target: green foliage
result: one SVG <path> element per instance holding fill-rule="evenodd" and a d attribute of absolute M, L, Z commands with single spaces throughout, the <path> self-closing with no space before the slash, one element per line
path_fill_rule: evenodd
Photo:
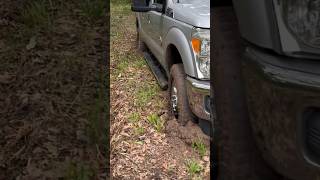
<path fill-rule="evenodd" d="M 127 57 L 132 60 L 130 62 L 132 61 L 132 66 L 136 68 L 141 68 L 145 66 L 146 64 L 146 60 L 145 62 L 144 58 L 142 58 L 140 54 L 139 54 L 133 53 L 135 54 L 131 54 Z"/>
<path fill-rule="evenodd" d="M 107 83 L 106 85 L 107 74 L 101 69 L 99 70 L 99 75 L 97 80 L 99 85 L 96 90 L 97 96 L 94 100 L 94 103 L 89 106 L 90 109 L 88 115 L 88 121 L 89 123 L 87 127 L 87 133 L 89 136 L 93 144 L 98 144 L 104 146 L 101 148 L 108 151 L 108 146 L 109 146 L 108 142 L 109 142 L 107 133 L 109 128 L 107 123 L 105 121 L 106 117 L 106 112 L 108 108 L 108 104 L 106 100 L 107 100 L 108 96 L 106 92 L 108 92 L 108 89 L 106 89 Z M 107 125 L 104 128 L 103 125 Z"/>
<path fill-rule="evenodd" d="M 132 55 L 129 55 L 122 59 L 121 60 L 117 65 L 116 69 L 118 74 L 122 73 L 126 73 L 127 71 L 130 67 L 137 68 L 142 68 L 146 63 L 143 58 L 136 54 Z"/>
<path fill-rule="evenodd" d="M 139 121 L 141 118 L 139 114 L 140 113 L 133 112 L 135 113 L 131 113 L 128 118 L 129 122 L 134 123 L 134 124 L 138 122 L 139 122 Z"/>
<path fill-rule="evenodd" d="M 130 4 L 131 2 L 131 0 L 111 0 L 111 3 L 114 4 Z"/>
<path fill-rule="evenodd" d="M 155 131 L 161 132 L 164 128 L 164 122 L 159 116 L 155 114 L 152 114 L 148 116 L 147 119 L 150 124 L 157 130 Z"/>
<path fill-rule="evenodd" d="M 136 101 L 135 99 L 136 104 L 138 107 L 142 107 L 146 106 L 148 102 L 150 102 L 153 97 L 157 94 L 159 90 L 157 85 L 145 85 L 141 87 L 140 87 L 137 93 L 136 94 Z"/>
<path fill-rule="evenodd" d="M 117 70 L 119 74 L 121 73 L 125 73 L 125 72 L 129 67 L 130 64 L 129 63 L 127 59 L 125 59 L 121 61 L 117 66 Z"/>
<path fill-rule="evenodd" d="M 135 126 L 134 132 L 135 134 L 140 136 L 140 135 L 144 134 L 145 130 L 142 126 L 137 126 L 136 128 Z"/>
<path fill-rule="evenodd" d="M 139 145 L 143 145 L 145 143 L 142 141 L 135 141 L 134 143 Z"/>
<path fill-rule="evenodd" d="M 122 18 L 124 14 L 125 15 L 128 15 L 134 12 L 131 11 L 131 0 L 111 0 L 110 8 L 111 14 L 116 13 L 120 15 L 117 17 L 111 16 L 113 17 L 112 19 L 118 18 Z"/>
<path fill-rule="evenodd" d="M 197 140 L 192 143 L 192 148 L 198 152 L 201 157 L 205 156 L 206 152 L 206 147 L 202 140 L 200 139 Z"/>
<path fill-rule="evenodd" d="M 189 175 L 194 176 L 195 174 L 199 174 L 203 169 L 203 167 L 197 162 L 193 159 L 188 159 L 187 161 L 186 159 L 186 163 L 187 173 L 188 171 Z"/>
<path fill-rule="evenodd" d="M 51 20 L 50 15 L 46 1 L 42 0 L 38 0 L 36 1 L 32 1 L 26 5 L 26 6 L 22 12 L 21 16 L 24 24 L 28 27 L 34 29 L 44 28 L 48 28 L 51 24 Z"/>
<path fill-rule="evenodd" d="M 105 15 L 106 11 L 106 2 L 108 1 L 102 0 L 80 0 L 80 7 L 83 14 L 88 17 L 92 19 L 96 19 L 101 17 Z"/>
<path fill-rule="evenodd" d="M 102 105 L 100 101 L 99 103 L 99 100 L 96 100 L 95 104 L 93 104 L 89 113 L 88 117 L 89 123 L 87 127 L 87 132 L 93 144 L 94 143 L 98 143 L 100 138 L 100 125 L 101 127 L 100 120 L 100 110 Z"/>
<path fill-rule="evenodd" d="M 140 126 L 138 122 L 141 120 L 141 117 L 139 113 L 134 112 L 133 114 L 132 112 L 128 118 L 129 122 L 133 123 L 134 127 L 134 134 L 136 135 L 140 135 L 144 134 L 145 130 L 142 126 Z"/>
<path fill-rule="evenodd" d="M 94 179 L 95 173 L 93 170 L 93 169 L 90 168 L 81 163 L 70 163 L 66 171 L 66 175 L 65 179 L 68 180 L 89 180 Z"/>

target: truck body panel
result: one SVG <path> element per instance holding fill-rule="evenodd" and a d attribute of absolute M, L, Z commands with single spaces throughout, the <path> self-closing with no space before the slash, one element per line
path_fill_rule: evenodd
<path fill-rule="evenodd" d="M 246 89 L 246 96 L 251 125 L 254 133 L 253 135 L 264 159 L 274 170 L 288 178 L 297 180 L 304 179 L 316 180 L 320 178 L 320 149 L 316 148 L 320 145 L 320 128 L 314 125 L 320 117 L 320 78 L 319 49 L 307 47 L 299 42 L 288 29 L 283 21 L 280 12 L 279 1 L 259 0 L 247 0 L 239 1 L 233 0 L 233 6 L 239 25 L 239 30 L 244 41 L 245 50 L 242 56 L 242 65 L 243 78 Z M 313 130 L 310 135 L 310 128 Z"/>
<path fill-rule="evenodd" d="M 206 100 L 209 94 L 208 79 L 204 79 L 200 74 L 199 66 L 197 62 L 198 55 L 195 53 L 191 42 L 194 34 L 199 30 L 205 30 L 210 35 L 210 0 L 180 0 L 179 2 L 176 0 L 166 0 L 164 4 L 160 4 L 164 8 L 162 12 L 153 10 L 146 12 L 136 12 L 139 36 L 140 40 L 145 44 L 164 70 L 167 77 L 170 77 L 170 69 L 173 63 L 179 62 L 180 59 L 167 58 L 173 50 L 170 48 L 175 48 L 182 62 L 186 76 L 190 78 L 193 83 L 189 83 L 186 87 L 188 94 L 198 94 L 194 97 L 190 96 L 188 97 L 191 111 L 199 118 L 203 118 L 208 121 L 210 118 L 207 108 Z M 159 6 L 159 1 L 150 0 L 148 7 Z M 195 85 L 200 86 L 196 88 L 192 87 Z M 190 82 L 185 79 L 186 83 Z M 204 88 L 198 88 L 200 87 L 206 87 Z"/>

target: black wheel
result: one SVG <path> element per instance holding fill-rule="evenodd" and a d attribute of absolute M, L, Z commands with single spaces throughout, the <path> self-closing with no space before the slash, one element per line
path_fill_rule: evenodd
<path fill-rule="evenodd" d="M 136 39 L 136 44 L 138 51 L 143 52 L 147 50 L 147 48 L 144 42 L 142 42 L 140 38 L 139 27 L 138 20 L 136 20 L 136 30 L 137 34 Z"/>
<path fill-rule="evenodd" d="M 182 64 L 173 64 L 170 70 L 169 89 L 169 94 L 170 98 L 169 105 L 171 114 L 177 119 L 177 121 L 183 125 L 186 125 L 188 121 L 193 120 L 193 115 L 189 107 L 186 89 L 185 82 L 185 77 L 186 77 L 183 66 Z"/>
<path fill-rule="evenodd" d="M 213 172 L 217 179 L 228 180 L 276 180 L 280 178 L 264 161 L 255 143 L 250 124 L 249 119 L 245 96 L 244 86 L 241 74 L 241 54 L 243 51 L 241 44 L 240 34 L 238 29 L 237 20 L 234 14 L 232 7 L 218 7 L 213 9 L 213 20 L 214 24 L 213 33 L 213 40 L 214 44 L 213 51 L 213 61 L 212 66 L 214 93 L 217 117 L 214 121 L 213 151 L 215 159 L 214 166 L 217 172 Z"/>

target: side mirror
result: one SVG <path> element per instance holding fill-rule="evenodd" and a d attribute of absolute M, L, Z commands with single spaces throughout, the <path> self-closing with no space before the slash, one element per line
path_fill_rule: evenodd
<path fill-rule="evenodd" d="M 163 6 L 161 5 L 156 5 L 148 6 L 147 0 L 132 0 L 131 10 L 135 12 L 144 12 L 153 11 L 162 12 L 163 8 Z"/>

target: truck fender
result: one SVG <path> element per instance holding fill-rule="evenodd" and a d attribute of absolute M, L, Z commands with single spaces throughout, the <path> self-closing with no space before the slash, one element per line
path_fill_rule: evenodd
<path fill-rule="evenodd" d="M 177 49 L 181 57 L 186 74 L 192 77 L 197 77 L 196 66 L 193 53 L 191 49 L 190 44 L 182 31 L 177 28 L 172 27 L 168 32 L 165 38 L 165 45 L 164 43 L 165 50 L 164 57 L 167 57 L 168 49 L 169 45 L 174 45 Z M 169 63 L 167 58 L 163 61 L 167 63 L 166 64 L 168 71 L 170 71 L 169 69 L 170 61 Z"/>

